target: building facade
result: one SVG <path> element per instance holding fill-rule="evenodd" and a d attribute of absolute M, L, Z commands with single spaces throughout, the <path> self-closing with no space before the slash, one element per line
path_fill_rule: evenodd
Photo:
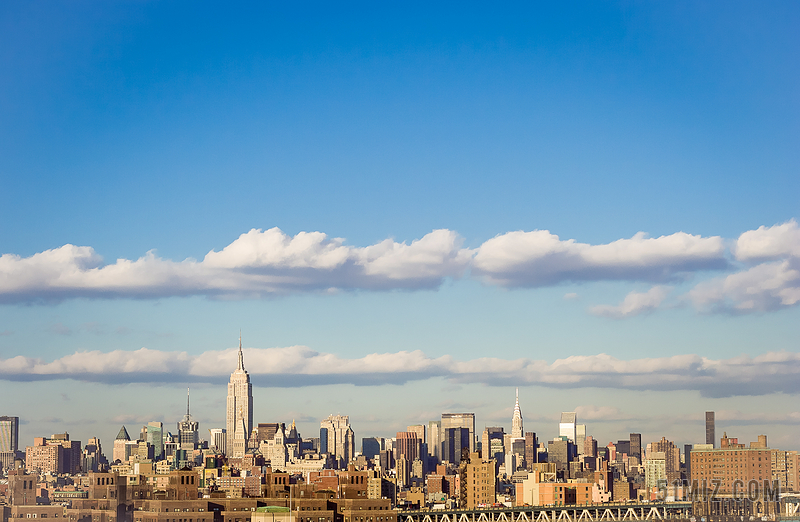
<path fill-rule="evenodd" d="M 19 417 L 9 416 L 0 416 L 0 452 L 16 452 L 19 448 Z"/>
<path fill-rule="evenodd" d="M 239 339 L 238 362 L 237 368 L 231 375 L 228 387 L 226 414 L 226 442 L 225 446 L 230 456 L 241 457 L 246 449 L 246 442 L 253 428 L 253 407 L 252 386 L 249 375 L 245 368 L 243 361 L 241 334 Z M 240 433 L 240 437 L 245 441 L 242 445 L 242 439 L 237 446 L 238 451 L 234 451 L 234 440 L 237 434 L 237 426 Z"/>
<path fill-rule="evenodd" d="M 346 467 L 355 455 L 355 438 L 354 433 L 349 424 L 349 416 L 335 415 L 331 415 L 321 422 L 320 431 L 320 453 L 329 453 L 336 461 L 340 468 Z"/>

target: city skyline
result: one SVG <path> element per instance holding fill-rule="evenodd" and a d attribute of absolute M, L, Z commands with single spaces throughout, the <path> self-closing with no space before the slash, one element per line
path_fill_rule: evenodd
<path fill-rule="evenodd" d="M 474 412 L 477 433 L 486 425 L 510 427 L 517 387 L 526 430 L 555 437 L 561 412 L 574 412 L 600 445 L 639 432 L 645 441 L 665 436 L 679 444 L 704 442 L 704 412 L 716 412 L 716 434 L 733 433 L 748 441 L 766 432 L 777 447 L 798 451 L 800 346 L 800 156 L 798 3 L 655 5 L 605 2 L 573 8 L 558 4 L 448 5 L 255 5 L 222 8 L 210 3 L 0 4 L 0 254 L 0 395 L 7 398 L 0 415 L 18 416 L 20 444 L 66 431 L 82 442 L 98 436 L 108 449 L 123 423 L 134 435 L 151 420 L 171 431 L 186 413 L 185 388 L 191 387 L 191 415 L 203 437 L 236 421 L 225 392 L 240 353 L 247 362 L 244 425 L 297 421 L 297 430 L 309 435 L 330 415 L 347 416 L 356 436 L 390 436 L 449 412 Z"/>

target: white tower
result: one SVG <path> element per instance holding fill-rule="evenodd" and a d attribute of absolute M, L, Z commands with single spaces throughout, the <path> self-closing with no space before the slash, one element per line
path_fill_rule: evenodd
<path fill-rule="evenodd" d="M 239 339 L 238 364 L 237 368 L 231 375 L 228 389 L 226 415 L 226 448 L 229 453 L 234 447 L 234 441 L 237 431 L 244 431 L 244 439 L 252 431 L 253 423 L 253 409 L 252 386 L 249 375 L 244 367 L 241 337 L 241 332 Z"/>
<path fill-rule="evenodd" d="M 524 438 L 523 419 L 519 403 L 518 387 L 516 390 L 516 402 L 512 419 L 511 438 Z"/>

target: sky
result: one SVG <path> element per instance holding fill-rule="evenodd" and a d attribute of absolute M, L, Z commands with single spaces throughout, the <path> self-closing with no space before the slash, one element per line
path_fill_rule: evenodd
<path fill-rule="evenodd" d="M 795 2 L 710 2 L 396 3 L 324 3 L 92 2 L 0 3 L 0 414 L 21 417 L 20 443 L 66 431 L 77 441 L 99 436 L 108 450 L 122 423 L 132 435 L 147 421 L 160 420 L 172 431 L 186 409 L 186 388 L 202 435 L 224 425 L 226 387 L 241 333 L 246 367 L 254 383 L 255 422 L 296 422 L 303 437 L 318 436 L 319 421 L 331 414 L 348 415 L 357 438 L 392 435 L 446 412 L 475 412 L 477 426 L 510 426 L 517 387 L 526 428 L 545 442 L 556 436 L 560 411 L 572 411 L 602 445 L 642 432 L 644 442 L 704 443 L 704 411 L 717 411 L 717 431 L 747 442 L 767 433 L 771 447 L 800 451 L 800 341 L 800 60 L 800 6 Z"/>

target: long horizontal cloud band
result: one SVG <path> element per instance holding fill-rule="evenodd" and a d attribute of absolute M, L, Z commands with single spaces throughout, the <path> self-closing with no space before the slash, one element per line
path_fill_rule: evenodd
<path fill-rule="evenodd" d="M 800 299 L 800 231 L 795 220 L 783 224 L 744 232 L 729 251 L 722 237 L 703 237 L 680 232 L 651 239 L 642 234 L 598 246 L 562 239 L 546 230 L 509 232 L 486 241 L 476 249 L 463 248 L 461 236 L 447 229 L 435 230 L 410 244 L 387 240 L 365 247 L 346 246 L 341 238 L 330 238 L 320 232 L 302 232 L 292 237 L 275 228 L 264 231 L 253 229 L 219 251 L 211 251 L 201 260 L 174 261 L 161 258 L 151 251 L 137 260 L 120 259 L 106 265 L 92 247 L 67 245 L 24 258 L 13 254 L 0 255 L 0 302 L 21 303 L 55 301 L 78 297 L 101 298 L 151 298 L 200 295 L 217 298 L 256 298 L 301 292 L 329 292 L 353 290 L 436 289 L 448 278 L 476 277 L 489 284 L 512 288 L 551 286 L 560 283 L 611 280 L 638 281 L 660 284 L 682 279 L 698 271 L 736 268 L 740 271 L 727 278 L 708 282 L 689 295 L 697 306 L 714 310 L 763 311 L 795 305 Z M 598 307 L 598 315 L 617 316 L 635 315 L 637 309 L 657 307 L 667 294 L 663 287 L 642 298 L 634 296 L 620 307 Z"/>
<path fill-rule="evenodd" d="M 371 385 L 398 384 L 438 377 L 457 382 L 507 386 L 509 382 L 555 388 L 595 387 L 612 389 L 665 391 L 694 390 L 706 396 L 719 397 L 781 393 L 800 394 L 800 382 L 796 377 L 800 371 L 800 354 L 787 352 L 771 352 L 754 357 L 745 356 L 716 360 L 694 355 L 677 355 L 672 357 L 623 360 L 604 354 L 589 356 L 573 356 L 550 363 L 540 360 L 487 358 L 459 361 L 450 356 L 430 357 L 420 351 L 373 354 L 357 359 L 345 359 L 333 354 L 317 352 L 303 346 L 245 350 L 246 365 L 256 385 L 282 387 L 339 384 Z M 20 381 L 69 379 L 116 384 L 139 382 L 159 383 L 190 382 L 221 384 L 227 381 L 231 370 L 236 367 L 236 350 L 211 351 L 192 356 L 184 352 L 165 352 L 143 348 L 135 351 L 78 352 L 50 362 L 22 356 L 0 360 L 0 379 Z"/>

